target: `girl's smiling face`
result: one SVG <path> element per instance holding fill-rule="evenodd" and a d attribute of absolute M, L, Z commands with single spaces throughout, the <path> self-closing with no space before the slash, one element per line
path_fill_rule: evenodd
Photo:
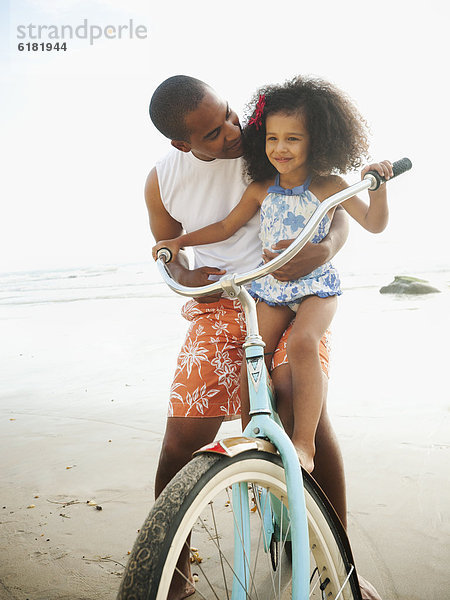
<path fill-rule="evenodd" d="M 267 115 L 266 122 L 266 153 L 268 158 L 271 163 L 281 175 L 282 179 L 292 187 L 299 184 L 295 182 L 298 178 L 301 184 L 308 175 L 308 159 L 309 155 L 310 139 L 304 118 L 301 113 L 285 114 L 287 113 L 276 113 Z"/>

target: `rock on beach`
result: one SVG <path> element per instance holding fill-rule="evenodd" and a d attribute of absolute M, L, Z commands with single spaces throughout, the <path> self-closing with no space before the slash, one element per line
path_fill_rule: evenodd
<path fill-rule="evenodd" d="M 385 294 L 407 294 L 416 295 L 436 293 L 440 293 L 440 290 L 433 286 L 426 280 L 408 276 L 395 276 L 394 281 L 387 285 L 380 288 L 380 293 Z"/>

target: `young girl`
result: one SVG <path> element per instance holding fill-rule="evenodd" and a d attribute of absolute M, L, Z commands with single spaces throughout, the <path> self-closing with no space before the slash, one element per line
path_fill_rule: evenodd
<path fill-rule="evenodd" d="M 259 100 L 244 131 L 244 157 L 247 173 L 253 181 L 246 190 L 240 202 L 224 220 L 173 239 L 161 241 L 153 247 L 153 257 L 161 247 L 169 247 L 174 258 L 182 247 L 206 244 L 221 241 L 231 236 L 260 210 L 261 220 L 260 236 L 263 250 L 272 250 L 277 241 L 296 238 L 320 202 L 348 185 L 337 174 L 361 167 L 361 158 L 367 155 L 368 146 L 365 122 L 351 102 L 342 92 L 323 80 L 298 77 L 282 85 L 266 87 L 258 92 Z M 258 301 L 257 307 L 260 332 L 265 344 L 267 365 L 270 369 L 271 356 L 283 332 L 296 314 L 294 324 L 288 340 L 287 353 L 292 375 L 294 424 L 292 439 L 302 465 L 309 473 L 314 469 L 315 435 L 322 408 L 323 382 L 318 349 L 320 340 L 330 324 L 336 310 L 337 296 L 341 294 L 338 274 L 331 263 L 326 263 L 305 277 L 294 281 L 280 281 L 269 275 L 252 283 L 250 292 Z M 388 218 L 386 186 L 382 185 L 376 192 L 369 192 L 369 206 L 356 196 L 342 203 L 347 212 L 365 228 L 373 233 L 382 231 L 386 226 Z M 317 244 L 327 235 L 334 212 L 333 208 L 320 224 L 312 241 Z M 362 175 L 373 168 L 388 180 L 392 175 L 392 165 L 388 160 L 363 168 Z M 241 386 L 241 394 L 246 391 L 246 386 Z"/>

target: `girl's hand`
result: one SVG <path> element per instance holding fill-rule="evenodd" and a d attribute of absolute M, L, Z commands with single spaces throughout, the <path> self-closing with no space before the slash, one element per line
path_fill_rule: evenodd
<path fill-rule="evenodd" d="M 178 254 L 180 250 L 180 245 L 177 237 L 173 239 L 159 241 L 152 249 L 152 253 L 154 260 L 157 260 L 157 253 L 161 248 L 165 248 L 169 249 L 172 254 L 172 260 L 174 260 Z"/>
<path fill-rule="evenodd" d="M 361 173 L 361 178 L 362 180 L 367 172 L 373 170 L 379 173 L 379 175 L 383 177 L 388 181 L 393 175 L 393 171 L 392 164 L 389 160 L 385 160 L 379 163 L 375 163 L 368 165 L 364 167 Z"/>

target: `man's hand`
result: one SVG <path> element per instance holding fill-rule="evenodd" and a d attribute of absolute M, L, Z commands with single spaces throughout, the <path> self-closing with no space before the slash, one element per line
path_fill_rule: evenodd
<path fill-rule="evenodd" d="M 317 244 L 309 242 L 304 246 L 302 250 L 283 267 L 272 273 L 273 276 L 280 281 L 291 281 L 307 275 L 334 257 L 337 252 L 342 248 L 347 238 L 349 229 L 347 216 L 344 209 L 337 207 L 328 234 Z M 293 240 L 282 240 L 273 246 L 274 252 L 265 249 L 262 256 L 265 263 L 277 256 L 281 250 L 285 249 L 291 244 Z"/>
<path fill-rule="evenodd" d="M 327 243 L 316 244 L 308 242 L 300 252 L 281 268 L 271 274 L 280 281 L 291 281 L 307 275 L 327 261 L 328 253 Z M 295 240 L 291 239 L 281 241 L 273 246 L 274 252 L 267 250 L 263 250 L 263 260 L 266 263 L 279 255 L 280 251 L 285 249 Z"/>
<path fill-rule="evenodd" d="M 169 263 L 168 267 L 173 277 L 182 285 L 190 287 L 201 287 L 212 283 L 213 281 L 226 273 L 226 271 L 213 267 L 208 267 L 206 266 L 191 270 L 187 268 L 178 262 Z M 222 293 L 216 295 L 197 298 L 195 299 L 201 303 L 211 303 L 219 301 Z M 210 280 L 209 276 L 214 276 L 214 278 Z"/>
<path fill-rule="evenodd" d="M 175 238 L 168 240 L 161 240 L 153 246 L 152 251 L 152 255 L 155 261 L 157 260 L 159 250 L 165 248 L 169 250 L 171 254 L 171 260 L 175 260 L 178 255 L 180 250 L 179 238 Z"/>

